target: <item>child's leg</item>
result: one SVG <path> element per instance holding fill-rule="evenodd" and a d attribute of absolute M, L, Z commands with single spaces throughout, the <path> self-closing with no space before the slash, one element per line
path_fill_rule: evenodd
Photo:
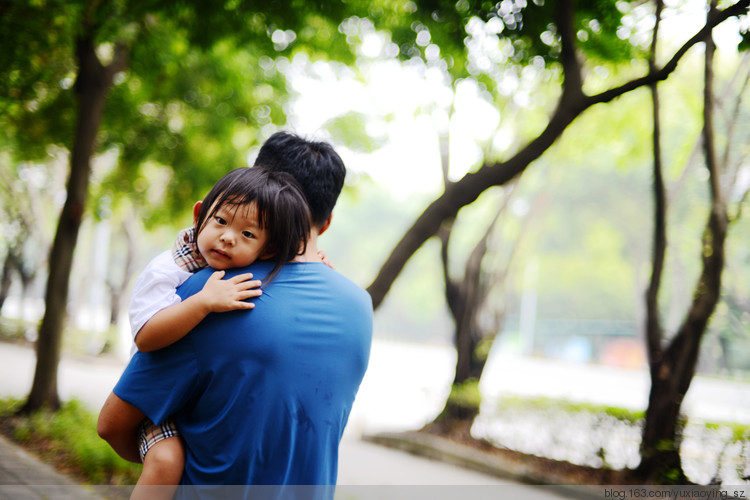
<path fill-rule="evenodd" d="M 185 460 L 183 443 L 179 437 L 171 437 L 160 441 L 153 445 L 144 457 L 142 473 L 130 498 L 131 500 L 150 499 L 172 499 L 183 473 Z"/>
<path fill-rule="evenodd" d="M 143 462 L 143 467 L 141 475 L 131 496 L 131 500 L 152 499 L 171 499 L 182 477 L 185 461 L 185 453 L 184 446 L 173 423 L 169 420 L 160 426 L 156 426 L 147 419 L 140 429 L 140 449 Z"/>

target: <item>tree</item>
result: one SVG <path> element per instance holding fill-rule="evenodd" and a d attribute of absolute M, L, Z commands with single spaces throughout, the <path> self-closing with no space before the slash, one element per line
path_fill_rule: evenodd
<path fill-rule="evenodd" d="M 531 208 L 520 221 L 518 233 L 509 241 L 503 242 L 499 229 L 499 222 L 508 216 L 508 207 L 517 185 L 508 187 L 499 202 L 494 215 L 466 260 L 461 279 L 454 278 L 450 271 L 450 244 L 455 226 L 455 220 L 447 221 L 438 233 L 441 243 L 441 255 L 446 301 L 455 325 L 454 344 L 457 353 L 456 368 L 450 394 L 441 413 L 426 427 L 427 431 L 469 437 L 472 425 L 480 410 L 481 398 L 478 383 L 482 376 L 489 352 L 503 322 L 505 311 L 503 303 L 506 298 L 504 291 L 513 260 L 532 221 L 544 206 L 547 198 L 544 193 L 539 194 Z"/>
<path fill-rule="evenodd" d="M 377 307 L 409 258 L 426 240 L 439 233 L 446 221 L 452 221 L 461 208 L 474 202 L 482 192 L 492 186 L 504 185 L 519 175 L 548 149 L 576 118 L 593 105 L 609 102 L 624 94 L 645 86 L 651 86 L 655 103 L 654 134 L 657 211 L 662 217 L 664 209 L 663 181 L 660 177 L 658 98 L 654 85 L 670 76 L 689 48 L 710 38 L 713 28 L 726 19 L 746 12 L 749 2 L 740 1 L 720 12 L 715 5 L 709 10 L 705 26 L 673 53 L 666 64 L 657 67 L 655 56 L 656 24 L 654 30 L 652 54 L 646 74 L 597 94 L 584 92 L 584 67 L 579 58 L 587 53 L 581 42 L 596 37 L 585 32 L 589 4 L 581 2 L 577 8 L 573 1 L 559 1 L 554 16 L 545 7 L 530 3 L 524 7 L 505 2 L 506 16 L 499 10 L 485 11 L 469 2 L 455 4 L 458 9 L 461 4 L 470 14 L 488 22 L 501 18 L 509 38 L 516 44 L 534 31 L 533 26 L 548 26 L 555 38 L 556 58 L 562 73 L 562 90 L 545 128 L 509 159 L 499 162 L 486 162 L 477 170 L 446 187 L 445 192 L 430 204 L 407 231 L 395 247 L 368 289 Z M 688 316 L 669 347 L 662 349 L 658 337 L 653 336 L 655 319 L 654 303 L 658 287 L 657 271 L 663 264 L 663 254 L 666 242 L 661 219 L 657 219 L 654 258 L 655 271 L 648 293 L 649 354 L 652 371 L 652 387 L 643 440 L 640 474 L 659 481 L 685 481 L 679 459 L 678 421 L 680 404 L 694 373 L 701 337 L 719 296 L 727 222 L 726 207 L 722 197 L 715 157 L 710 112 L 710 90 L 707 89 L 704 140 L 706 161 L 710 174 L 712 209 L 705 233 L 703 269 Z M 449 22 L 456 13 L 432 8 L 432 22 L 424 17 L 420 19 L 430 35 L 441 28 L 440 22 Z M 710 55 L 712 49 L 707 48 L 706 87 L 710 89 L 711 74 Z M 533 47 L 537 40 L 532 37 L 523 47 Z M 657 2 L 657 16 L 661 15 L 662 5 Z"/>
<path fill-rule="evenodd" d="M 644 480 L 652 482 L 681 484 L 687 481 L 680 458 L 681 424 L 680 408 L 695 373 L 701 342 L 709 321 L 719 300 L 722 288 L 722 275 L 725 263 L 725 246 L 730 220 L 725 192 L 728 183 L 722 181 L 722 172 L 730 169 L 720 161 L 716 148 L 714 117 L 714 56 L 717 49 L 709 32 L 705 38 L 704 94 L 702 145 L 708 176 L 710 200 L 709 216 L 703 234 L 702 267 L 689 309 L 676 333 L 665 343 L 664 329 L 660 322 L 658 297 L 667 246 L 666 223 L 667 199 L 662 170 L 658 90 L 655 83 L 651 87 L 653 106 L 654 183 L 653 187 L 655 215 L 652 274 L 646 297 L 647 313 L 646 334 L 651 386 L 641 446 L 641 462 L 637 470 Z M 662 3 L 657 4 L 657 21 L 652 48 L 652 61 L 654 57 Z M 727 151 L 722 157 L 726 159 L 732 146 L 731 123 Z M 708 16 L 716 15 L 717 1 L 712 1 Z"/>
<path fill-rule="evenodd" d="M 501 327 L 504 315 L 502 291 L 511 268 L 511 262 L 531 221 L 542 205 L 543 195 L 538 196 L 533 208 L 527 212 L 520 224 L 518 234 L 509 242 L 498 243 L 503 239 L 500 235 L 499 224 L 502 219 L 507 217 L 509 204 L 517 187 L 515 182 L 498 197 L 493 216 L 467 258 L 460 278 L 455 278 L 451 272 L 452 259 L 450 249 L 456 223 L 455 219 L 447 220 L 437 233 L 441 243 L 441 258 L 446 302 L 455 325 L 453 339 L 457 355 L 455 372 L 449 396 L 443 409 L 434 420 L 425 427 L 428 432 L 469 437 L 472 425 L 480 410 L 481 396 L 478 386 L 494 339 Z M 450 186 L 450 147 L 449 132 L 440 135 L 441 161 L 444 187 Z M 489 300 L 494 290 L 495 294 L 495 300 Z"/>
<path fill-rule="evenodd" d="M 750 0 L 741 0 L 721 11 L 712 12 L 705 25 L 676 51 L 666 63 L 620 85 L 595 94 L 587 94 L 584 90 L 583 67 L 579 58 L 585 45 L 600 47 L 590 40 L 590 44 L 582 44 L 577 34 L 581 31 L 591 32 L 591 19 L 597 20 L 602 32 L 614 33 L 622 16 L 613 5 L 599 1 L 593 5 L 583 2 L 579 9 L 572 0 L 564 0 L 539 6 L 532 2 L 509 13 L 517 29 L 508 28 L 510 40 L 517 46 L 530 49 L 518 56 L 518 60 L 529 60 L 540 53 L 530 51 L 543 45 L 547 58 L 559 64 L 562 74 L 562 91 L 544 129 L 511 157 L 504 161 L 484 163 L 478 170 L 468 173 L 432 202 L 405 233 L 395 247 L 368 288 L 375 307 L 379 305 L 405 264 L 426 240 L 437 234 L 443 222 L 455 217 L 460 208 L 472 203 L 489 187 L 503 185 L 517 176 L 549 148 L 575 119 L 592 106 L 609 102 L 622 95 L 668 77 L 688 50 L 702 41 L 713 28 L 730 17 L 741 15 L 746 11 Z M 463 34 L 457 32 L 456 26 L 465 26 L 469 15 L 489 20 L 500 19 L 498 10 L 483 10 L 479 7 L 461 11 L 443 6 L 426 12 L 418 9 L 419 21 L 433 33 L 451 32 L 453 36 L 463 39 Z M 543 31 L 556 39 L 551 48 L 541 42 Z M 608 17 L 597 18 L 595 8 L 601 8 Z M 459 2 L 456 6 L 468 6 L 469 2 Z M 418 46 L 415 42 L 406 49 Z M 555 12 L 551 12 L 553 3 Z M 546 31 L 549 25 L 551 32 Z"/>
<path fill-rule="evenodd" d="M 5 2 L 0 10 L 0 34 L 4 46 L 18 48 L 4 53 L 0 59 L 0 94 L 9 98 L 0 99 L 2 110 L 9 112 L 9 120 L 18 130 L 26 123 L 32 125 L 24 131 L 23 152 L 28 155 L 41 151 L 50 143 L 69 144 L 70 153 L 70 174 L 67 185 L 67 197 L 62 209 L 50 256 L 50 265 L 45 300 L 46 308 L 37 343 L 37 363 L 32 390 L 22 411 L 30 411 L 45 405 L 55 408 L 60 405 L 56 379 L 72 262 L 79 228 L 86 212 L 92 156 L 114 142 L 109 140 L 117 135 L 114 128 L 101 135 L 101 125 L 117 119 L 104 111 L 109 96 L 122 80 L 133 77 L 133 89 L 144 79 L 154 93 L 149 98 L 169 100 L 177 96 L 159 94 L 160 83 L 168 82 L 169 70 L 180 72 L 180 59 L 170 59 L 178 50 L 186 61 L 201 60 L 201 55 L 245 45 L 246 54 L 276 54 L 280 51 L 292 51 L 304 44 L 314 51 L 316 40 L 331 53 L 345 57 L 347 44 L 328 19 L 341 19 L 344 4 L 314 4 L 301 9 L 294 1 L 257 5 L 253 2 L 230 2 L 225 5 L 207 1 L 193 2 L 189 5 L 171 2 L 99 2 L 95 0 L 68 2 L 53 0 L 30 3 L 19 1 Z M 160 157 L 155 148 L 143 147 L 141 152 L 127 146 L 140 143 L 122 140 L 120 165 L 141 166 L 149 156 Z M 217 168 L 223 170 L 234 161 L 224 161 L 230 148 L 209 144 L 203 151 L 215 161 L 214 170 L 202 170 L 213 179 Z M 161 120 L 142 120 L 134 132 L 155 131 L 154 126 L 166 123 L 169 117 L 159 116 L 160 108 L 152 103 L 139 111 L 146 117 L 155 116 Z M 182 181 L 173 186 L 173 193 L 191 183 L 185 180 L 200 173 L 199 169 L 177 177 Z M 200 99 L 201 94 L 190 94 L 198 106 L 207 107 L 212 100 Z M 227 156 L 239 159 L 242 155 L 236 150 Z M 121 134 L 134 131 L 128 127 L 122 127 Z M 190 158 L 184 154 L 182 163 L 190 163 Z M 40 120 L 42 110 L 49 120 Z M 187 147 L 174 149 L 185 154 Z"/>
<path fill-rule="evenodd" d="M 116 44 L 114 57 L 109 64 L 103 65 L 97 56 L 95 43 L 96 29 L 91 13 L 86 12 L 83 19 L 83 34 L 78 36 L 75 53 L 78 66 L 75 87 L 77 98 L 76 112 L 77 120 L 71 152 L 71 171 L 67 186 L 67 196 L 61 212 L 57 231 L 52 246 L 48 281 L 45 299 L 46 310 L 39 331 L 37 346 L 37 363 L 31 392 L 23 410 L 32 411 L 46 405 L 56 409 L 61 405 L 57 391 L 57 366 L 60 356 L 63 323 L 68 299 L 69 280 L 78 233 L 85 210 L 89 179 L 91 157 L 94 153 L 96 137 L 103 114 L 106 99 L 116 74 L 125 69 L 127 62 L 127 47 L 123 44 Z"/>
<path fill-rule="evenodd" d="M 125 294 L 134 272 L 134 264 L 136 249 L 136 241 L 134 225 L 131 219 L 132 215 L 132 210 L 127 212 L 120 223 L 121 233 L 121 240 L 124 240 L 124 247 L 125 253 L 122 264 L 123 265 L 115 267 L 117 276 L 109 276 L 106 280 L 106 284 L 110 298 L 109 331 L 106 337 L 101 350 L 102 354 L 108 352 L 112 349 L 112 342 L 117 338 L 116 335 L 122 307 L 125 301 L 126 295 Z"/>
<path fill-rule="evenodd" d="M 6 252 L 3 265 L 0 289 L 0 310 L 7 297 L 14 275 L 20 279 L 22 289 L 21 293 L 22 301 L 26 297 L 29 286 L 45 267 L 47 254 L 50 244 L 45 234 L 49 220 L 43 208 L 43 204 L 52 202 L 50 193 L 59 188 L 54 179 L 50 179 L 49 166 L 40 164 L 23 164 L 12 171 L 9 165 L 4 162 L 0 169 L 0 190 L 3 200 L 0 209 L 0 232 L 3 236 L 6 244 Z M 5 157 L 10 162 L 9 155 Z"/>

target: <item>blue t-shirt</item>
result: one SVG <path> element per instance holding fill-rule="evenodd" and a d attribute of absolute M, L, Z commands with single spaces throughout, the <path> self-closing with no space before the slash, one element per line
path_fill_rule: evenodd
<path fill-rule="evenodd" d="M 186 464 L 182 484 L 215 485 L 335 485 L 337 473 L 338 447 L 356 394 L 368 363 L 372 332 L 372 303 L 368 293 L 323 263 L 288 263 L 255 301 L 256 307 L 251 310 L 210 314 L 191 332 L 175 344 L 151 353 L 136 353 L 115 388 L 115 395 L 137 407 L 156 423 L 173 414 L 186 445 Z M 201 290 L 213 270 L 206 269 L 191 277 L 178 290 L 180 297 L 185 298 Z M 225 278 L 244 272 L 251 272 L 257 277 L 265 276 L 272 268 L 269 262 L 258 262 L 245 269 L 229 271 Z"/>

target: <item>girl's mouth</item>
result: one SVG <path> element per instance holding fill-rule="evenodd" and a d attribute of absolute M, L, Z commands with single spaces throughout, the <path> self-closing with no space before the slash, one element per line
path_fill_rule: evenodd
<path fill-rule="evenodd" d="M 212 253 L 216 255 L 220 258 L 227 259 L 231 258 L 230 257 L 228 254 L 220 250 L 216 249 L 212 249 Z"/>

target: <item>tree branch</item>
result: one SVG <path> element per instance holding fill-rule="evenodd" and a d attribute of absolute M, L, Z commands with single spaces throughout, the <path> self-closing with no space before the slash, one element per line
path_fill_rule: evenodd
<path fill-rule="evenodd" d="M 750 0 L 739 0 L 737 3 L 721 11 L 715 11 L 709 15 L 706 24 L 677 50 L 670 60 L 660 69 L 650 72 L 644 76 L 630 81 L 618 87 L 613 88 L 588 98 L 586 102 L 591 101 L 586 107 L 599 103 L 605 103 L 635 89 L 654 82 L 664 80 L 676 69 L 678 63 L 691 47 L 699 43 L 703 42 L 715 27 L 730 17 L 738 16 L 744 13 L 750 4 Z"/>
<path fill-rule="evenodd" d="M 662 170 L 660 120 L 658 84 L 655 82 L 650 85 L 651 89 L 653 108 L 653 155 L 654 163 L 653 167 L 654 179 L 653 183 L 654 203 L 654 228 L 653 239 L 652 272 L 646 295 L 646 346 L 650 366 L 654 367 L 661 356 L 662 329 L 659 318 L 659 306 L 658 297 L 664 265 L 667 244 L 666 225 L 666 193 Z M 663 6 L 662 0 L 657 0 L 655 14 L 656 18 L 649 62 L 649 66 L 652 72 L 655 67 L 656 61 L 658 34 Z"/>
<path fill-rule="evenodd" d="M 441 260 L 445 286 L 445 295 L 447 304 L 454 317 L 457 315 L 459 288 L 458 284 L 451 278 L 449 267 L 449 246 L 454 224 L 454 220 L 450 219 L 441 226 L 438 232 L 438 236 L 441 241 Z"/>
<path fill-rule="evenodd" d="M 739 118 L 743 103 L 743 97 L 750 84 L 750 55 L 745 52 L 738 67 L 748 68 L 743 79 L 739 89 L 731 111 L 731 115 L 728 119 L 728 126 L 726 134 L 727 139 L 721 161 L 721 164 L 725 166 L 725 169 L 729 168 L 732 149 L 732 145 L 736 143 L 737 126 L 739 123 Z M 736 186 L 739 173 L 744 159 L 746 155 L 742 155 L 733 168 L 731 174 L 727 175 L 728 179 L 726 183 L 726 192 L 730 192 Z M 734 81 L 727 85 L 727 90 L 723 95 L 729 95 L 729 91 L 733 86 Z M 737 71 L 733 79 L 739 76 L 739 71 Z"/>
<path fill-rule="evenodd" d="M 456 216 L 458 209 L 475 201 L 482 192 L 490 187 L 504 184 L 523 171 L 552 145 L 572 121 L 593 104 L 608 102 L 626 93 L 641 87 L 667 78 L 676 68 L 678 62 L 692 46 L 702 41 L 714 27 L 728 18 L 742 13 L 750 4 L 750 0 L 739 0 L 736 4 L 708 17 L 707 24 L 685 43 L 661 69 L 594 96 L 563 94 L 546 127 L 539 136 L 524 147 L 513 157 L 504 162 L 485 165 L 475 172 L 466 174 L 463 178 L 447 187 L 444 193 L 431 203 L 408 230 L 394 248 L 367 290 L 371 294 L 374 308 L 378 307 L 408 260 L 428 239 L 436 234 L 443 220 Z"/>
<path fill-rule="evenodd" d="M 719 180 L 719 168 L 715 152 L 713 118 L 713 99 L 714 61 L 715 46 L 709 32 L 706 39 L 704 102 L 704 120 L 703 143 L 706 165 L 709 172 L 709 189 L 711 197 L 711 208 L 703 239 L 702 264 L 701 272 L 690 307 L 684 322 L 667 349 L 669 357 L 675 360 L 674 367 L 683 374 L 675 379 L 681 385 L 678 389 L 682 395 L 687 391 L 695 369 L 701 338 L 718 301 L 721 289 L 721 278 L 724 266 L 724 248 L 728 224 L 728 217 Z M 711 10 L 715 9 L 716 0 L 711 1 Z"/>

